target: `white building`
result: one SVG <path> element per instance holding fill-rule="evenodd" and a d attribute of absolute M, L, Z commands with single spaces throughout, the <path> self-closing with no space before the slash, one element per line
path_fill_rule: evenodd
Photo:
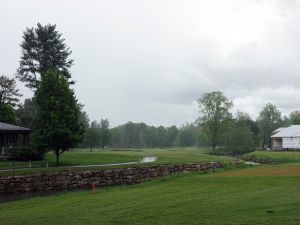
<path fill-rule="evenodd" d="M 300 150 L 300 125 L 292 125 L 292 126 L 285 128 L 279 128 L 274 131 L 273 130 L 273 135 L 271 136 L 272 144 L 272 149 L 275 150 Z"/>

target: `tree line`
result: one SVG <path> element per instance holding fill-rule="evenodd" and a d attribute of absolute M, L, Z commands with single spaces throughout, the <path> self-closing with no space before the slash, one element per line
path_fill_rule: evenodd
<path fill-rule="evenodd" d="M 136 123 L 130 122 L 110 129 L 106 125 L 107 138 L 105 143 L 110 147 L 131 148 L 180 147 L 194 147 L 198 146 L 205 147 L 211 147 L 214 154 L 220 154 L 237 155 L 252 151 L 256 149 L 265 149 L 271 147 L 271 136 L 273 131 L 278 128 L 300 123 L 300 111 L 294 111 L 288 116 L 283 116 L 279 110 L 274 104 L 268 103 L 262 108 L 257 119 L 254 120 L 245 112 L 238 111 L 234 116 L 230 111 L 234 104 L 220 91 L 212 92 L 204 93 L 198 100 L 200 111 L 200 117 L 193 123 L 189 123 L 185 124 L 180 127 L 174 126 L 167 127 L 161 126 L 150 126 L 144 123 Z M 95 120 L 87 130 L 82 147 L 91 147 L 104 146 L 101 141 L 101 126 L 95 127 L 96 122 Z"/>

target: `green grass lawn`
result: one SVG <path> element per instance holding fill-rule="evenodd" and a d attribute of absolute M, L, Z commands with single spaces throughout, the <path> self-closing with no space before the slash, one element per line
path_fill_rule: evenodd
<path fill-rule="evenodd" d="M 141 159 L 147 156 L 152 156 L 157 157 L 157 161 L 152 164 L 165 164 L 180 163 L 203 162 L 209 162 L 214 161 L 227 162 L 233 160 L 233 157 L 217 156 L 207 154 L 207 148 L 170 148 L 164 149 L 154 148 L 152 149 L 133 149 L 129 150 L 117 149 L 113 149 L 108 152 L 106 151 L 107 154 L 121 154 L 125 155 L 136 156 Z M 104 151 L 98 151 L 103 152 Z"/>
<path fill-rule="evenodd" d="M 108 163 L 130 162 L 138 161 L 139 160 L 139 156 L 135 155 L 123 154 L 111 154 L 110 152 L 101 150 L 103 151 L 92 152 L 86 151 L 70 151 L 63 153 L 60 157 L 60 162 L 61 166 L 83 165 L 110 164 Z M 56 161 L 56 158 L 54 153 L 52 152 L 48 152 L 50 153 L 46 154 L 46 159 L 51 165 L 55 165 Z"/>
<path fill-rule="evenodd" d="M 278 225 L 285 224 L 294 225 L 299 224 L 300 218 L 300 176 L 266 176 L 262 177 L 252 176 L 216 176 L 216 173 L 207 175 L 193 174 L 182 174 L 132 186 L 106 188 L 93 193 L 86 191 L 59 194 L 52 196 L 35 198 L 0 204 L 0 220 L 2 225 L 21 225 L 25 224 L 38 225 L 58 225 L 62 224 L 83 225 L 87 224 L 91 225 L 102 224 L 107 225 L 112 224 L 116 225 L 155 224 L 211 224 L 259 224 L 264 225 L 273 224 Z M 225 175 L 226 171 L 221 173 Z"/>
<path fill-rule="evenodd" d="M 219 156 L 215 156 L 206 154 L 207 149 L 203 148 L 182 148 L 160 149 L 155 148 L 153 149 L 112 149 L 106 150 L 100 149 L 96 149 L 92 152 L 89 151 L 89 149 L 73 149 L 64 153 L 60 157 L 60 165 L 63 166 L 89 165 L 104 164 L 128 162 L 133 162 L 142 160 L 144 157 L 151 156 L 157 157 L 157 161 L 151 163 L 147 163 L 146 165 L 167 164 L 198 162 L 209 162 L 213 161 L 226 162 L 233 160 L 233 158 L 229 157 Z M 55 157 L 54 153 L 50 152 L 46 156 L 46 160 L 49 162 L 50 168 L 37 168 L 29 170 L 18 170 L 13 173 L 9 171 L 7 172 L 0 172 L 0 176 L 7 175 L 18 174 L 16 175 L 25 174 L 39 172 L 48 172 L 57 171 L 65 168 L 55 168 Z M 106 169 L 113 168 L 144 165 L 146 164 L 134 164 L 136 165 L 114 166 L 105 167 Z M 11 163 L 12 162 L 0 162 L 0 169 L 3 164 Z M 103 167 L 96 168 L 94 166 L 93 169 L 103 169 Z M 23 164 L 25 162 L 19 162 Z M 86 169 L 90 169 L 87 166 Z"/>
<path fill-rule="evenodd" d="M 258 162 L 275 164 L 284 163 L 300 163 L 300 151 L 296 152 L 286 152 L 280 151 L 282 152 L 268 151 L 257 151 L 250 153 L 243 156 L 242 158 L 245 160 L 257 160 Z"/>

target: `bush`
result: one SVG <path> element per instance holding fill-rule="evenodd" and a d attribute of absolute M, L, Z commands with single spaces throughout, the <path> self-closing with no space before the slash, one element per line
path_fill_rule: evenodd
<path fill-rule="evenodd" d="M 9 157 L 10 156 L 15 157 L 20 160 L 38 160 L 43 159 L 44 155 L 44 154 L 38 151 L 35 151 L 32 147 L 28 146 L 17 146 L 19 147 L 14 147 L 8 150 Z"/>

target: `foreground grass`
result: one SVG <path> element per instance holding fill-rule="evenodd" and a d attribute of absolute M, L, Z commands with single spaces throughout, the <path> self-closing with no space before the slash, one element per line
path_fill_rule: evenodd
<path fill-rule="evenodd" d="M 259 162 L 264 163 L 276 164 L 283 163 L 300 163 L 300 151 L 296 152 L 288 152 L 280 151 L 282 152 L 268 151 L 256 151 L 251 153 L 250 153 L 243 156 L 243 159 L 246 160 L 250 160 Z"/>
<path fill-rule="evenodd" d="M 75 225 L 92 224 L 102 224 L 106 225 L 115 224 L 129 225 L 140 224 L 246 224 L 261 224 L 265 225 L 272 224 L 299 224 L 300 218 L 300 178 L 291 176 L 283 177 L 216 177 L 211 175 L 183 174 L 133 186 L 106 188 L 93 193 L 86 191 L 76 192 L 46 197 L 41 197 L 13 202 L 0 204 L 0 220 L 2 225 L 22 224 L 41 225 L 50 225 L 70 224 Z"/>

